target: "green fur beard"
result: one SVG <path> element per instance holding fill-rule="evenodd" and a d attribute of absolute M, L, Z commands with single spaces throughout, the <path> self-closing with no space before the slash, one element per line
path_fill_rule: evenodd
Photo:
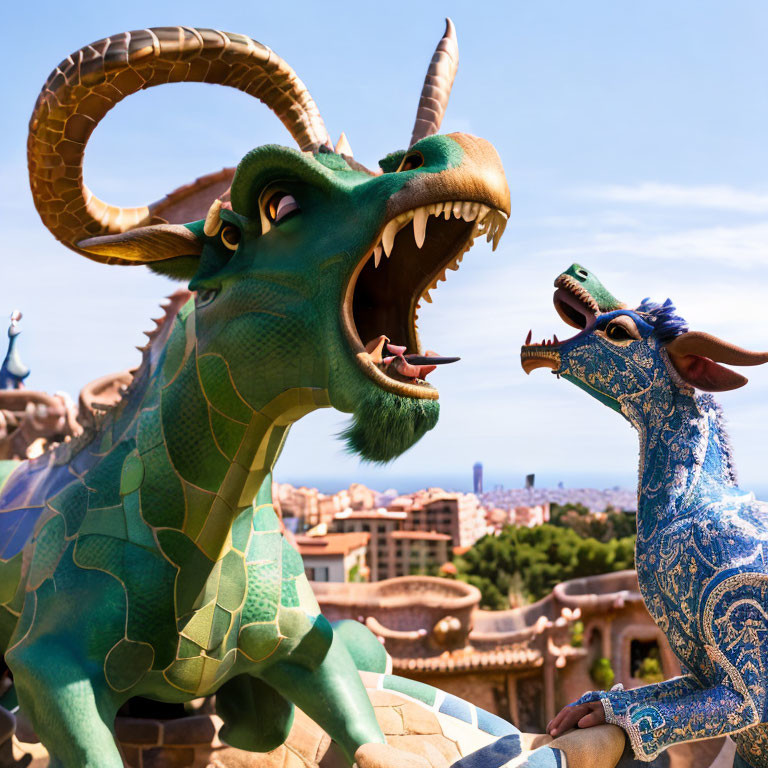
<path fill-rule="evenodd" d="M 377 390 L 362 401 L 354 412 L 351 423 L 339 436 L 345 441 L 348 452 L 356 454 L 364 461 L 374 463 L 389 463 L 410 448 L 427 432 L 436 425 L 439 417 L 439 404 L 437 400 L 418 399 L 402 397 L 382 390 Z"/>

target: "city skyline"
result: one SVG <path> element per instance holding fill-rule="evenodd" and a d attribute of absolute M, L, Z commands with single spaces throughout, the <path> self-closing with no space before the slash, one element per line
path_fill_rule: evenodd
<path fill-rule="evenodd" d="M 55 63 L 83 44 L 123 29 L 177 23 L 215 26 L 250 35 L 279 51 L 309 86 L 335 139 L 343 129 L 361 162 L 374 167 L 378 158 L 406 144 L 428 60 L 449 13 L 457 26 L 462 62 L 442 130 L 475 132 L 496 144 L 506 168 L 513 201 L 510 224 L 497 252 L 479 243 L 419 317 L 424 345 L 463 360 L 431 375 L 441 392 L 442 420 L 416 447 L 387 468 L 361 466 L 335 438 L 348 418 L 333 411 L 315 412 L 294 427 L 278 467 L 277 480 L 326 485 L 357 480 L 379 489 L 427 484 L 470 490 L 474 462 L 483 462 L 485 488 L 523 486 L 525 474 L 535 472 L 538 485 L 634 487 L 638 438 L 620 418 L 571 387 L 541 375 L 524 376 L 517 353 L 529 327 L 536 337 L 568 333 L 551 306 L 552 279 L 573 261 L 585 262 L 622 300 L 672 297 L 692 326 L 744 346 L 768 349 L 768 328 L 761 313 L 768 261 L 768 163 L 763 131 L 768 105 L 762 78 L 768 66 L 768 8 L 757 2 L 740 2 L 738 14 L 713 2 L 647 3 L 638 8 L 593 1 L 571 6 L 488 3 L 482 16 L 458 2 L 391 3 L 391 13 L 330 2 L 319 15 L 313 5 L 297 3 L 289 21 L 278 7 L 214 7 L 200 2 L 155 4 L 141 0 L 118 9 L 82 1 L 77 15 L 53 2 L 12 8 L 3 41 L 18 67 L 7 85 L 3 127 L 1 221 L 6 238 L 6 265 L 0 299 L 0 319 L 18 307 L 24 314 L 20 347 L 32 388 L 76 394 L 91 378 L 132 366 L 159 300 L 176 286 L 141 269 L 110 268 L 90 263 L 53 241 L 32 207 L 25 171 L 26 123 L 37 93 Z M 232 90 L 191 85 L 154 88 L 117 107 L 97 130 L 86 158 L 86 180 L 101 197 L 126 205 L 150 200 L 204 173 L 235 163 L 253 146 L 270 142 L 289 144 L 289 137 L 268 110 Z M 744 488 L 761 491 L 765 484 L 768 370 L 754 369 L 747 388 L 721 396 Z M 345 46 L 318 44 L 334 35 L 343 18 Z M 31 24 L 37 35 L 25 39 L 12 31 Z"/>

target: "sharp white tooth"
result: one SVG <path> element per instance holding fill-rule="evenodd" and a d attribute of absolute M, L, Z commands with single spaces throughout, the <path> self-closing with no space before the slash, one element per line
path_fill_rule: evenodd
<path fill-rule="evenodd" d="M 452 208 L 453 204 L 451 202 L 447 202 L 443 204 L 443 211 L 444 219 L 448 220 L 451 216 Z"/>
<path fill-rule="evenodd" d="M 495 251 L 502 236 L 504 232 L 506 225 L 506 219 L 499 219 L 499 224 L 493 237 L 493 243 L 492 250 Z"/>
<path fill-rule="evenodd" d="M 463 205 L 461 202 L 454 202 L 452 206 L 453 214 L 454 218 L 461 218 L 462 215 Z"/>
<path fill-rule="evenodd" d="M 423 207 L 416 210 L 413 220 L 414 237 L 416 244 L 419 249 L 423 246 L 425 239 L 428 214 L 427 210 Z"/>
<path fill-rule="evenodd" d="M 477 220 L 482 223 L 486 223 L 485 220 L 487 215 L 491 209 L 487 206 L 483 204 L 479 204 L 479 207 L 477 215 Z"/>
<path fill-rule="evenodd" d="M 374 257 L 375 268 L 378 268 L 381 259 L 382 253 L 382 246 L 380 243 L 375 246 L 373 253 Z"/>
<path fill-rule="evenodd" d="M 391 220 L 386 226 L 382 234 L 382 246 L 387 257 L 389 257 L 392 250 L 395 237 L 400 228 L 397 220 Z"/>
<path fill-rule="evenodd" d="M 489 214 L 490 222 L 486 238 L 487 242 L 491 242 L 495 235 L 501 224 L 501 219 L 498 212 L 494 211 Z"/>

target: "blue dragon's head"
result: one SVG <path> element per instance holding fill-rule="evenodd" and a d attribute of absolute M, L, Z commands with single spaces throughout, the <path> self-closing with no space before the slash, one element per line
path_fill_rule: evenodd
<path fill-rule="evenodd" d="M 768 353 L 755 353 L 737 347 L 708 334 L 689 331 L 686 321 L 678 315 L 671 299 L 659 304 L 646 299 L 634 310 L 627 308 L 606 291 L 594 275 L 579 265 L 574 265 L 556 279 L 554 302 L 559 315 L 569 324 L 579 329 L 579 333 L 564 341 L 554 339 L 531 345 L 531 333 L 521 351 L 521 362 L 526 374 L 539 367 L 549 367 L 556 374 L 571 381 L 614 410 L 625 414 L 624 403 L 630 398 L 642 409 L 644 403 L 653 401 L 661 387 L 668 391 L 671 386 L 715 392 L 734 389 L 747 383 L 747 378 L 719 364 L 754 365 L 768 362 Z"/>

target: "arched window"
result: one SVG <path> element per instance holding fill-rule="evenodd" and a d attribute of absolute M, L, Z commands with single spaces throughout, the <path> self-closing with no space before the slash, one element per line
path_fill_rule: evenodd
<path fill-rule="evenodd" d="M 632 677 L 639 679 L 645 684 L 649 684 L 663 681 L 665 677 L 661 659 L 661 651 L 658 641 L 654 639 L 648 640 L 633 639 L 630 644 L 630 670 Z"/>

